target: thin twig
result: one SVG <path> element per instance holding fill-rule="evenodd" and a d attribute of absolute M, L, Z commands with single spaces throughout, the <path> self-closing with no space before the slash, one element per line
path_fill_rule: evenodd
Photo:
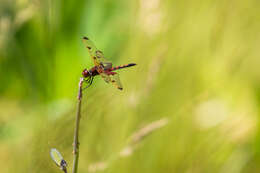
<path fill-rule="evenodd" d="M 73 168 L 72 173 L 77 173 L 78 166 L 79 152 L 79 141 L 78 137 L 79 133 L 79 129 L 81 113 L 81 109 L 82 93 L 82 85 L 84 81 L 84 79 L 82 78 L 80 78 L 79 87 L 78 98 L 78 102 L 76 118 L 75 127 L 74 137 L 73 148 L 74 159 L 73 160 Z"/>

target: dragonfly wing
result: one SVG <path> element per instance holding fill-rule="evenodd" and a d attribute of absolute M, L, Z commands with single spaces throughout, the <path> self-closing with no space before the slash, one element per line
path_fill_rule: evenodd
<path fill-rule="evenodd" d="M 83 37 L 83 41 L 88 49 L 90 55 L 93 61 L 96 66 L 100 66 L 100 65 L 104 67 L 106 69 L 110 68 L 112 67 L 112 63 L 106 59 L 105 58 L 102 52 L 103 51 L 98 50 L 94 44 L 89 38 L 85 37 Z"/>
<path fill-rule="evenodd" d="M 115 74 L 110 76 L 111 80 L 111 83 L 117 88 L 121 90 L 123 89 L 120 79 L 118 73 Z"/>
<path fill-rule="evenodd" d="M 105 82 L 108 83 L 112 80 L 111 79 L 110 76 L 105 73 L 100 73 L 100 75 Z"/>
<path fill-rule="evenodd" d="M 100 73 L 100 75 L 103 79 L 104 81 L 108 83 L 112 83 L 113 85 L 114 86 L 119 89 L 122 90 L 123 88 L 118 74 L 117 73 L 112 75 L 111 75 L 104 73 Z"/>
<path fill-rule="evenodd" d="M 108 69 L 112 68 L 112 62 L 108 61 L 104 56 L 103 52 L 99 50 L 97 50 L 96 53 L 96 57 L 98 62 L 103 65 L 104 69 Z"/>
<path fill-rule="evenodd" d="M 96 51 L 98 50 L 94 44 L 91 40 L 88 39 L 90 38 L 84 37 L 83 38 L 83 42 L 85 43 L 86 47 L 87 48 L 92 59 L 95 65 L 97 66 L 101 65 L 99 61 L 97 60 L 96 55 Z"/>

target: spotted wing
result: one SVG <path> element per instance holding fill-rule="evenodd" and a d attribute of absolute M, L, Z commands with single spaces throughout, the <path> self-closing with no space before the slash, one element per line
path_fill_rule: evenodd
<path fill-rule="evenodd" d="M 111 79 L 110 76 L 105 73 L 100 73 L 100 75 L 105 82 L 108 83 L 112 80 Z"/>
<path fill-rule="evenodd" d="M 117 73 L 113 75 L 108 76 L 112 79 L 111 80 L 110 82 L 117 88 L 121 90 L 123 89 L 120 79 L 118 73 Z"/>
<path fill-rule="evenodd" d="M 122 86 L 119 76 L 117 73 L 112 75 L 110 75 L 106 73 L 100 73 L 100 75 L 103 79 L 104 81 L 108 83 L 112 83 L 112 85 L 121 90 L 123 89 Z"/>
<path fill-rule="evenodd" d="M 98 50 L 94 44 L 91 40 L 88 39 L 90 38 L 84 37 L 83 36 L 83 41 L 88 49 L 90 55 L 96 67 L 97 66 L 101 66 L 105 69 L 108 69 L 112 67 L 112 63 L 110 61 L 106 60 L 102 52 L 103 51 Z"/>
<path fill-rule="evenodd" d="M 112 68 L 112 62 L 111 62 L 106 59 L 105 58 L 102 51 L 98 50 L 97 49 L 96 54 L 97 59 L 96 60 L 101 64 L 102 64 L 105 70 L 108 69 Z"/>

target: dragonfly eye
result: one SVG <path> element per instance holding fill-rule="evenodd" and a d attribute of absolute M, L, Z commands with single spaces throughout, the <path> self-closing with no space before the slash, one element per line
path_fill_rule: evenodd
<path fill-rule="evenodd" d="M 84 77 L 88 77 L 89 75 L 89 71 L 86 69 L 84 69 L 82 73 L 82 74 Z"/>

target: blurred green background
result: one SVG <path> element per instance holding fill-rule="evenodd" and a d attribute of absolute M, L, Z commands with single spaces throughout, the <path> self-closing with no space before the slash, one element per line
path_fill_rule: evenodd
<path fill-rule="evenodd" d="M 96 77 L 92 86 L 84 91 L 83 108 L 80 133 L 80 149 L 79 172 L 91 172 L 88 166 L 100 161 L 105 162 L 116 155 L 126 144 L 132 134 L 147 124 L 162 118 L 168 118 L 169 123 L 143 140 L 137 150 L 128 157 L 117 159 L 109 164 L 108 168 L 99 172 L 141 173 L 174 172 L 196 173 L 207 172 L 233 173 L 244 172 L 260 172 L 260 138 L 259 117 L 260 95 L 260 20 L 259 1 L 253 0 L 246 1 L 174 0 L 145 0 L 123 1 L 107 0 L 101 1 L 87 0 L 69 1 L 33 0 L 0 0 L 0 173 L 33 172 L 61 172 L 52 161 L 49 155 L 50 148 L 57 148 L 68 163 L 70 173 L 72 165 L 72 147 L 77 98 L 78 81 L 84 68 L 91 68 L 93 64 L 81 39 L 84 36 L 88 36 L 114 65 L 136 62 L 138 66 L 119 71 L 124 90 L 120 91 Z"/>

